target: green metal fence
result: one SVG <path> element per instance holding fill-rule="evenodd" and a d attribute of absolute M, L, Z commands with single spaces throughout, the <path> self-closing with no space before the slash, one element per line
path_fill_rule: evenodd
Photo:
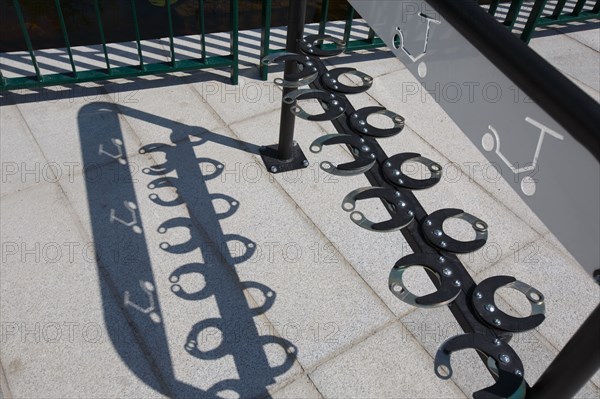
<path fill-rule="evenodd" d="M 130 0 L 139 64 L 135 66 L 128 66 L 112 67 L 107 47 L 107 43 L 98 0 L 94 0 L 94 10 L 103 52 L 106 68 L 89 70 L 78 70 L 75 63 L 67 29 L 61 6 L 60 0 L 53 0 L 71 68 L 71 73 L 42 74 L 33 47 L 19 0 L 13 0 L 13 4 L 20 28 L 35 72 L 34 76 L 16 77 L 4 77 L 0 70 L 0 90 L 9 90 L 95 81 L 110 79 L 123 78 L 179 71 L 223 67 L 231 67 L 231 82 L 236 85 L 238 81 L 238 56 L 239 5 L 238 0 L 230 0 L 231 14 L 231 30 L 230 51 L 228 55 L 207 57 L 205 37 L 204 0 L 198 0 L 201 48 L 199 58 L 176 60 L 173 30 L 173 20 L 171 10 L 171 1 L 166 1 L 165 10 L 165 16 L 169 31 L 169 45 L 170 61 L 166 62 L 145 63 L 144 59 L 135 0 Z"/>
<path fill-rule="evenodd" d="M 207 57 L 205 34 L 205 0 L 198 0 L 199 12 L 199 20 L 200 50 L 197 58 L 177 60 L 174 42 L 172 8 L 171 1 L 165 1 L 165 22 L 168 26 L 169 38 L 169 62 L 145 62 L 137 10 L 135 0 L 129 0 L 135 37 L 138 65 L 112 66 L 107 45 L 106 34 L 98 0 L 93 0 L 95 19 L 101 44 L 105 68 L 79 70 L 75 61 L 68 30 L 60 0 L 54 0 L 54 7 L 47 12 L 56 12 L 70 67 L 70 72 L 43 74 L 28 30 L 27 20 L 24 14 L 19 0 L 12 0 L 18 24 L 27 49 L 34 74 L 29 76 L 5 77 L 0 70 L 0 91 L 97 81 L 189 70 L 224 67 L 231 67 L 231 82 L 237 85 L 238 78 L 239 36 L 239 0 L 230 0 L 231 12 L 231 29 L 230 54 Z M 364 39 L 350 40 L 355 17 L 355 12 L 348 2 L 343 38 L 347 43 L 347 51 L 382 47 L 386 45 L 370 28 Z M 272 0 L 262 0 L 261 40 L 260 59 L 268 54 L 283 49 L 271 49 L 270 44 Z M 330 10 L 330 0 L 322 0 L 320 16 L 319 34 L 325 33 Z M 267 78 L 268 68 L 261 65 L 260 72 L 263 79 Z M 333 44 L 321 44 L 325 48 L 330 48 Z"/>
<path fill-rule="evenodd" d="M 350 38 L 355 17 L 355 11 L 348 2 L 343 39 L 347 43 L 345 51 L 353 51 L 363 49 L 371 49 L 385 46 L 384 42 L 376 36 L 374 31 L 370 28 L 368 34 L 364 39 L 350 40 Z M 268 54 L 285 50 L 281 48 L 274 49 L 270 48 L 270 41 L 272 0 L 263 0 L 262 11 L 262 23 L 261 38 L 260 59 L 264 58 Z M 321 12 L 318 33 L 324 35 L 328 21 L 330 0 L 322 0 L 321 7 Z M 260 74 L 262 79 L 266 80 L 269 72 L 268 67 L 260 63 Z M 322 44 L 322 48 L 327 49 L 333 48 L 335 44 Z"/>
<path fill-rule="evenodd" d="M 238 79 L 239 36 L 239 0 L 230 0 L 231 23 L 230 48 L 229 54 L 223 55 L 207 56 L 205 34 L 204 0 L 197 0 L 199 8 L 199 20 L 200 50 L 197 58 L 177 60 L 174 41 L 171 1 L 165 1 L 165 17 L 169 35 L 169 62 L 145 62 L 136 7 L 136 0 L 130 0 L 137 51 L 138 65 L 112 67 L 107 46 L 107 42 L 98 0 L 93 0 L 95 17 L 106 68 L 78 70 L 74 57 L 60 0 L 54 0 L 54 6 L 67 53 L 71 71 L 62 73 L 42 74 L 28 30 L 26 20 L 19 0 L 12 0 L 18 22 L 30 59 L 35 75 L 14 77 L 5 77 L 0 70 L 0 91 L 96 81 L 198 69 L 226 67 L 231 67 L 231 82 L 237 85 Z M 553 24 L 587 20 L 593 18 L 600 18 L 600 0 L 596 0 L 591 8 L 586 0 L 558 0 L 553 7 L 547 0 L 536 0 L 528 17 L 521 35 L 523 41 L 528 42 L 536 28 Z M 347 51 L 385 47 L 384 42 L 370 29 L 363 39 L 350 40 L 356 15 L 354 10 L 348 2 L 343 37 L 347 45 Z M 271 28 L 272 0 L 262 0 L 260 59 L 273 52 L 284 50 L 271 48 Z M 503 0 L 491 0 L 488 12 L 496 17 L 509 29 L 514 30 L 518 18 L 524 15 L 523 7 L 524 0 L 510 0 L 506 16 L 500 18 L 498 14 L 499 3 Z M 325 34 L 330 10 L 330 0 L 322 0 L 318 33 Z M 261 79 L 266 80 L 269 72 L 268 67 L 260 64 Z M 332 48 L 333 44 L 322 44 L 323 48 Z"/>
<path fill-rule="evenodd" d="M 558 0 L 555 5 L 550 4 L 548 0 L 536 0 L 533 4 L 520 37 L 524 42 L 528 43 L 536 27 L 540 27 L 557 24 L 562 24 L 571 22 L 588 20 L 600 17 L 600 0 L 596 0 L 592 7 L 585 3 L 592 3 L 586 0 Z M 511 30 L 513 30 L 518 17 L 523 14 L 523 0 L 512 0 L 506 15 L 501 23 Z M 491 15 L 497 16 L 497 13 L 500 0 L 492 0 L 488 10 Z"/>

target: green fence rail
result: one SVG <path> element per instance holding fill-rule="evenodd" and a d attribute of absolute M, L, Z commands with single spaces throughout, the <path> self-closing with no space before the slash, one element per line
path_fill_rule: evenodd
<path fill-rule="evenodd" d="M 355 16 L 355 11 L 348 2 L 343 39 L 346 43 L 346 51 L 354 51 L 364 49 L 372 49 L 385 46 L 384 42 L 376 36 L 373 30 L 369 28 L 368 36 L 364 39 L 350 40 Z M 271 53 L 283 51 L 284 48 L 271 49 L 270 44 L 271 20 L 272 0 L 263 0 L 262 9 L 262 19 L 261 38 L 260 57 L 261 59 Z M 330 0 L 322 0 L 321 7 L 321 12 L 318 32 L 321 34 L 325 33 L 328 20 L 330 4 Z M 269 71 L 268 66 L 259 64 L 260 71 L 260 75 L 263 80 L 267 80 Z M 334 48 L 335 44 L 321 44 L 322 48 L 326 49 L 330 49 Z"/>
<path fill-rule="evenodd" d="M 87 70 L 78 70 L 75 63 L 67 29 L 61 6 L 60 0 L 55 0 L 54 3 L 71 69 L 71 72 L 47 74 L 42 74 L 33 47 L 19 0 L 13 0 L 13 4 L 26 47 L 28 51 L 35 75 L 20 77 L 4 77 L 0 71 L 0 90 L 11 90 L 56 85 L 61 85 L 156 74 L 199 69 L 225 67 L 231 67 L 231 84 L 237 84 L 238 78 L 239 36 L 239 5 L 238 0 L 230 0 L 231 26 L 230 52 L 228 55 L 207 57 L 205 38 L 204 0 L 198 0 L 201 44 L 200 57 L 196 58 L 177 60 L 174 42 L 171 1 L 166 1 L 165 10 L 165 16 L 169 31 L 169 48 L 170 62 L 145 63 L 144 59 L 136 4 L 136 0 L 130 0 L 139 64 L 135 66 L 129 66 L 111 67 L 104 27 L 100 11 L 99 0 L 93 0 L 95 17 L 101 42 L 106 68 Z"/>
<path fill-rule="evenodd" d="M 583 21 L 600 17 L 600 0 L 596 0 L 593 6 L 587 5 L 592 1 L 584 0 L 558 0 L 555 5 L 549 4 L 549 0 L 536 0 L 533 5 L 520 36 L 521 40 L 527 43 L 529 42 L 536 28 L 550 25 L 561 24 L 578 21 Z M 506 16 L 500 22 L 511 30 L 514 30 L 517 19 L 520 15 L 524 15 L 523 10 L 523 0 L 511 0 Z M 488 12 L 497 17 L 497 13 L 500 0 L 492 0 L 489 6 Z M 568 12 L 565 8 L 569 8 Z"/>

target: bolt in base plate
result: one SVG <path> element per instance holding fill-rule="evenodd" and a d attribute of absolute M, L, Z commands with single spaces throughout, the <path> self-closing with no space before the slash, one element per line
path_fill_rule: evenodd
<path fill-rule="evenodd" d="M 309 163 L 299 145 L 293 145 L 293 155 L 291 159 L 287 160 L 281 160 L 277 158 L 278 143 L 268 146 L 260 147 L 260 154 L 268 172 L 275 174 L 278 173 L 301 169 L 308 167 Z"/>

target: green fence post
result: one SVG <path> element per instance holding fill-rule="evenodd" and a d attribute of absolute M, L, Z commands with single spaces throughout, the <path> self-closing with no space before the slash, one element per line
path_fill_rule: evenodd
<path fill-rule="evenodd" d="M 106 64 L 107 68 L 107 74 L 111 74 L 111 68 L 107 49 L 106 40 L 104 32 L 98 0 L 94 0 L 94 5 L 99 31 L 100 36 Z"/>
<path fill-rule="evenodd" d="M 563 9 L 566 3 L 566 0 L 558 0 L 557 4 L 552 15 L 552 18 L 556 19 L 557 18 L 561 15 Z"/>
<path fill-rule="evenodd" d="M 329 0 L 322 0 L 321 15 L 318 33 L 321 35 L 325 34 L 326 26 L 328 18 L 329 4 Z"/>
<path fill-rule="evenodd" d="M 261 38 L 260 55 L 259 68 L 260 76 L 263 81 L 266 81 L 268 77 L 268 66 L 262 64 L 262 59 L 269 54 L 270 50 L 270 33 L 271 27 L 272 5 L 272 0 L 262 0 L 261 31 Z"/>
<path fill-rule="evenodd" d="M 37 79 L 39 82 L 43 81 L 43 77 L 40 72 L 39 66 L 36 59 L 30 37 L 25 24 L 22 12 L 20 5 L 19 0 L 13 0 L 13 2 L 21 30 L 23 34 L 25 42 L 29 52 L 36 75 Z"/>
<path fill-rule="evenodd" d="M 499 2 L 499 0 L 492 0 L 488 9 L 488 13 L 492 15 L 492 16 L 496 16 L 495 15 Z"/>
<path fill-rule="evenodd" d="M 369 43 L 373 44 L 375 40 L 375 33 L 373 29 L 371 28 L 369 28 L 368 36 L 367 40 L 368 38 Z"/>
<path fill-rule="evenodd" d="M 234 86 L 238 84 L 239 66 L 239 4 L 238 0 L 231 0 L 231 7 L 232 29 L 230 37 L 231 56 L 232 66 L 231 78 L 231 82 Z"/>
<path fill-rule="evenodd" d="M 166 5 L 168 20 L 169 37 L 171 65 L 174 67 L 175 65 L 175 56 L 174 41 L 173 26 L 171 8 L 171 1 L 173 0 L 166 0 Z"/>
<path fill-rule="evenodd" d="M 523 0 L 512 0 L 511 4 L 507 13 L 504 23 L 505 26 L 509 27 L 509 30 L 512 30 L 517 19 L 522 6 Z"/>
<path fill-rule="evenodd" d="M 525 43 L 529 43 L 531 36 L 535 30 L 536 25 L 539 18 L 544 10 L 547 0 L 536 0 L 532 8 L 532 10 L 528 19 L 521 35 L 521 40 L 525 42 Z"/>
<path fill-rule="evenodd" d="M 139 65 L 140 68 L 143 72 L 145 69 L 145 65 L 143 60 L 143 56 L 141 44 L 141 39 L 139 30 L 139 26 L 138 22 L 136 4 L 136 0 L 131 0 L 132 12 L 134 22 L 134 26 L 136 37 L 137 51 L 138 49 Z"/>
<path fill-rule="evenodd" d="M 198 0 L 199 2 L 199 14 L 200 32 L 201 38 L 200 36 L 201 46 L 201 59 L 203 63 L 206 63 L 206 53 L 205 30 L 205 23 L 204 4 L 204 0 Z"/>
<path fill-rule="evenodd" d="M 73 57 L 72 51 L 67 31 L 65 22 L 60 3 L 60 0 L 55 0 L 55 4 L 63 37 L 71 66 L 73 75 L 76 79 L 77 75 L 77 72 Z"/>
<path fill-rule="evenodd" d="M 349 43 L 351 31 L 352 29 L 353 20 L 355 11 L 352 6 L 348 2 L 348 8 L 346 21 L 343 39 L 346 43 L 347 44 Z"/>
<path fill-rule="evenodd" d="M 571 14 L 571 15 L 576 16 L 578 16 L 581 12 L 586 2 L 586 0 L 578 0 Z"/>

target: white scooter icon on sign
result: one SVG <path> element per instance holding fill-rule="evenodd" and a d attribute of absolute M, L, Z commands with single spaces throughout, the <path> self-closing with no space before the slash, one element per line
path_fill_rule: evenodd
<path fill-rule="evenodd" d="M 549 134 L 559 140 L 563 140 L 565 137 L 558 133 L 529 117 L 524 120 L 540 129 L 540 133 L 532 162 L 520 168 L 509 161 L 500 151 L 500 138 L 496 129 L 490 125 L 488 127 L 490 132 L 484 134 L 482 138 L 482 147 L 487 151 L 492 151 L 495 145 L 496 149 L 495 152 L 510 169 L 514 174 L 518 174 L 532 171 L 536 168 L 538 163 L 543 140 L 546 134 Z M 530 176 L 525 176 L 521 181 L 521 189 L 524 194 L 531 197 L 536 191 L 536 181 Z"/>

